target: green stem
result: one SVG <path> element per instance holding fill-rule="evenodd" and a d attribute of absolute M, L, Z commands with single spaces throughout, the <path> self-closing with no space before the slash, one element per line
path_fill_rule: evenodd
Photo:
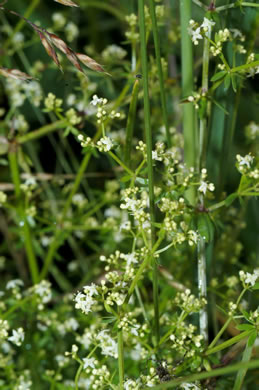
<path fill-rule="evenodd" d="M 183 382 L 187 383 L 191 383 L 197 381 L 205 379 L 224 375 L 228 375 L 232 373 L 236 372 L 241 369 L 254 369 L 259 368 L 259 358 L 258 360 L 254 360 L 246 363 L 242 362 L 232 365 L 215 369 L 208 371 L 193 374 L 183 377 L 179 377 L 168 382 L 159 384 L 151 387 L 154 390 L 170 389 L 178 386 Z M 146 387 L 142 390 L 150 390 L 150 387 Z"/>
<path fill-rule="evenodd" d="M 126 165 L 131 166 L 131 159 L 132 141 L 134 129 L 136 115 L 137 99 L 138 101 L 139 84 L 140 86 L 139 80 L 136 80 L 133 86 L 133 89 L 130 104 L 126 128 L 126 137 L 124 154 L 125 156 L 125 161 Z"/>
<path fill-rule="evenodd" d="M 128 302 L 130 298 L 130 297 L 134 291 L 136 285 L 143 274 L 144 269 L 145 269 L 150 262 L 153 256 L 160 244 L 163 240 L 164 238 L 165 232 L 162 232 L 159 236 L 158 240 L 157 241 L 153 247 L 150 254 L 148 254 L 141 264 L 131 284 L 128 292 L 127 297 L 125 301 Z"/>
<path fill-rule="evenodd" d="M 206 249 L 204 237 L 200 237 L 198 245 L 198 281 L 199 297 L 206 299 L 207 295 L 207 286 L 206 263 Z M 207 102 L 205 96 L 204 101 L 204 111 L 200 120 L 199 133 L 199 170 L 201 171 L 206 164 L 206 143 L 205 139 L 207 139 Z M 207 95 L 208 89 L 209 60 L 209 51 L 210 43 L 209 41 L 211 32 L 209 29 L 206 34 L 208 39 L 204 39 L 203 57 L 202 76 L 202 93 Z M 203 338 L 206 345 L 208 341 L 208 319 L 207 306 L 205 305 L 200 311 L 199 316 L 200 332 Z M 203 196 L 200 196 L 200 200 L 202 207 L 204 203 Z"/>
<path fill-rule="evenodd" d="M 75 380 L 75 386 L 76 390 L 80 389 L 78 387 L 78 382 L 83 368 L 83 364 L 80 364 L 80 365 L 76 373 Z"/>
<path fill-rule="evenodd" d="M 123 163 L 112 151 L 109 151 L 109 155 L 126 171 L 130 176 L 134 176 L 134 172 Z"/>
<path fill-rule="evenodd" d="M 164 80 L 162 67 L 161 60 L 161 54 L 159 36 L 156 17 L 155 6 L 154 0 L 149 0 L 150 12 L 151 17 L 152 21 L 152 28 L 155 47 L 156 61 L 158 71 L 158 75 L 160 87 L 160 90 L 161 102 L 163 119 L 166 131 L 167 143 L 167 145 L 170 149 L 171 145 L 171 140 L 170 136 L 168 118 L 166 104 L 166 98 L 164 84 Z"/>
<path fill-rule="evenodd" d="M 200 239 L 198 245 L 198 279 L 199 297 L 201 298 L 205 298 L 206 300 L 207 294 L 207 289 L 206 266 L 205 245 L 205 241 L 203 237 L 200 237 Z M 208 340 L 208 320 L 207 309 L 206 305 L 200 310 L 199 315 L 200 333 L 203 337 L 205 344 L 207 344 Z"/>
<path fill-rule="evenodd" d="M 120 329 L 118 331 L 118 362 L 119 380 L 119 390 L 123 390 L 124 388 L 124 361 L 123 342 L 123 331 L 124 330 Z"/>
<path fill-rule="evenodd" d="M 210 344 L 208 348 L 208 350 L 212 349 L 217 342 L 218 340 L 224 332 L 225 330 L 228 326 L 232 320 L 233 318 L 231 317 L 233 316 L 229 317 L 225 324 L 222 327 L 214 339 Z M 238 306 L 243 296 L 246 291 L 246 289 L 244 289 L 239 296 L 236 303 L 237 305 Z"/>
<path fill-rule="evenodd" d="M 35 284 L 38 282 L 39 274 L 38 266 L 33 247 L 30 229 L 21 200 L 21 184 L 18 164 L 17 157 L 17 144 L 12 144 L 8 156 L 12 179 L 14 185 L 15 191 L 15 195 L 17 199 L 18 203 L 17 208 L 19 218 L 19 222 L 23 235 L 26 253 L 31 276 L 33 283 Z"/>
<path fill-rule="evenodd" d="M 153 172 L 152 153 L 152 137 L 150 117 L 151 117 L 150 112 L 149 89 L 148 84 L 148 62 L 147 57 L 146 36 L 145 21 L 144 0 L 138 0 L 139 14 L 140 44 L 141 42 L 141 60 L 143 79 L 144 101 L 144 116 L 145 132 L 147 148 L 147 161 L 148 175 L 149 197 L 149 202 L 151 229 L 151 246 L 155 245 L 156 237 L 154 224 L 155 220 L 154 186 Z M 159 343 L 159 316 L 158 293 L 158 274 L 157 265 L 155 260 L 153 257 L 152 261 L 153 271 L 153 290 L 154 312 L 154 331 L 157 343 Z"/>
<path fill-rule="evenodd" d="M 180 12 L 181 34 L 181 63 L 182 85 L 182 96 L 187 97 L 193 93 L 193 82 L 194 78 L 193 69 L 193 54 L 192 43 L 188 31 L 189 22 L 191 18 L 191 0 L 180 0 Z M 184 144 L 184 161 L 188 167 L 195 167 L 196 163 L 196 138 L 195 117 L 193 104 L 189 103 L 183 105 L 183 122 Z M 189 193 L 189 200 L 193 205 L 195 202 L 195 192 L 193 188 Z"/>
<path fill-rule="evenodd" d="M 33 131 L 21 136 L 18 136 L 16 139 L 19 144 L 22 144 L 28 141 L 36 139 L 46 135 L 59 129 L 67 126 L 67 122 L 63 120 L 61 120 L 44 126 L 34 131 Z"/>

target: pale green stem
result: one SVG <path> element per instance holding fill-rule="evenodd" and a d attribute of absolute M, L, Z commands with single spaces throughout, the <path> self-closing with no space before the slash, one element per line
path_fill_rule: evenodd
<path fill-rule="evenodd" d="M 107 152 L 109 153 L 109 154 L 118 164 L 119 165 L 131 176 L 134 176 L 134 172 L 123 163 L 112 151 Z"/>
<path fill-rule="evenodd" d="M 18 144 L 22 144 L 28 141 L 30 141 L 39 138 L 57 130 L 61 128 L 63 128 L 67 126 L 67 122 L 63 120 L 61 120 L 44 126 L 36 130 L 30 132 L 24 135 L 20 136 L 17 137 L 16 140 Z"/>
<path fill-rule="evenodd" d="M 118 361 L 119 379 L 119 390 L 123 390 L 124 388 L 124 360 L 123 341 L 123 332 L 122 328 L 118 330 Z"/>
<path fill-rule="evenodd" d="M 144 101 L 144 119 L 147 150 L 148 183 L 149 191 L 149 207 L 150 211 L 151 233 L 151 246 L 155 245 L 156 237 L 154 224 L 155 220 L 154 186 L 153 172 L 152 151 L 152 140 L 150 104 L 149 96 L 148 75 L 148 62 L 147 57 L 146 36 L 145 21 L 144 0 L 138 0 L 139 14 L 140 44 L 141 42 L 141 62 L 143 77 Z M 154 312 L 154 330 L 156 341 L 158 344 L 159 342 L 160 333 L 159 328 L 159 313 L 158 290 L 158 273 L 156 261 L 153 257 L 152 261 L 153 271 L 153 290 Z"/>
<path fill-rule="evenodd" d="M 206 263 L 206 252 L 205 239 L 201 236 L 198 245 L 197 249 L 198 255 L 198 283 L 199 297 L 206 299 L 207 295 L 207 286 Z M 206 142 L 207 136 L 206 132 L 207 128 L 207 102 L 205 102 L 206 106 L 204 110 L 203 116 L 200 120 L 199 135 L 199 167 L 200 171 L 206 164 Z M 210 30 L 206 34 L 209 39 L 204 39 L 203 57 L 202 78 L 202 93 L 206 94 L 208 91 L 209 58 L 209 50 L 210 44 L 209 40 L 210 36 Z M 206 305 L 199 311 L 199 317 L 200 333 L 203 337 L 205 344 L 207 344 L 208 340 L 208 318 L 207 307 Z M 204 200 L 201 194 L 200 199 L 201 206 L 205 205 L 204 204 Z"/>
<path fill-rule="evenodd" d="M 161 60 L 161 54 L 159 36 L 155 9 L 155 5 L 154 0 L 149 0 L 150 9 L 150 13 L 152 21 L 152 29 L 154 40 L 155 47 L 156 61 L 158 71 L 158 75 L 160 88 L 160 95 L 162 111 L 163 119 L 166 131 L 167 143 L 168 148 L 172 147 L 171 146 L 171 141 L 169 129 L 169 125 L 166 104 L 166 98 L 164 84 L 164 79 Z"/>
<path fill-rule="evenodd" d="M 181 33 L 181 63 L 182 85 L 182 97 L 186 98 L 193 93 L 193 82 L 194 78 L 193 69 L 193 51 L 191 39 L 188 33 L 189 22 L 191 18 L 191 0 L 180 0 L 180 11 Z M 187 103 L 183 105 L 183 122 L 184 144 L 184 161 L 188 167 L 195 167 L 196 163 L 196 129 L 193 103 Z M 195 193 L 194 189 L 191 189 L 188 194 L 188 198 L 191 203 L 195 205 Z"/>

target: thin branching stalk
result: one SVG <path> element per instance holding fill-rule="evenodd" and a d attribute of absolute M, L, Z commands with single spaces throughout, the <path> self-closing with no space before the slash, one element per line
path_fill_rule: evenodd
<path fill-rule="evenodd" d="M 141 61 L 143 78 L 144 100 L 144 116 L 145 132 L 147 148 L 147 162 L 148 174 L 149 196 L 149 204 L 151 224 L 151 249 L 156 241 L 155 234 L 155 229 L 154 225 L 155 219 L 154 188 L 153 170 L 152 157 L 152 136 L 150 118 L 150 103 L 149 99 L 148 76 L 148 62 L 147 58 L 146 35 L 145 23 L 144 0 L 138 0 L 139 10 L 139 25 L 140 31 L 141 53 Z M 159 314 L 158 291 L 158 274 L 157 265 L 154 257 L 152 262 L 153 270 L 153 289 L 154 311 L 154 329 L 155 337 L 158 344 L 159 341 Z"/>
<path fill-rule="evenodd" d="M 163 119 L 166 131 L 167 142 L 167 146 L 170 148 L 171 147 L 171 143 L 168 118 L 166 104 L 166 98 L 164 84 L 164 80 L 161 59 L 161 55 L 159 35 L 157 24 L 154 0 L 149 0 L 150 12 L 152 23 L 152 29 L 154 40 L 155 47 L 156 61 L 158 71 L 158 75 L 160 88 L 160 92 L 162 111 Z"/>

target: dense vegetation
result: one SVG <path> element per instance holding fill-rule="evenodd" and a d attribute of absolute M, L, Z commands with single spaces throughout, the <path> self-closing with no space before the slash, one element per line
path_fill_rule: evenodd
<path fill-rule="evenodd" d="M 0 390 L 139 389 L 257 389 L 259 384 L 258 330 L 259 324 L 258 292 L 259 288 L 259 213 L 258 209 L 259 181 L 258 139 L 259 135 L 258 87 L 259 63 L 259 6 L 257 1 L 157 0 L 44 0 L 10 0 L 0 3 L 0 237 Z"/>

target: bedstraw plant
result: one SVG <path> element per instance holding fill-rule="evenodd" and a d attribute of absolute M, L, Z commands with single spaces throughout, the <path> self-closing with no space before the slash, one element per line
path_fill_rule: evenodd
<path fill-rule="evenodd" d="M 17 2 L 11 0 L 0 3 L 0 150 L 1 154 L 0 211 L 1 252 L 0 331 L 0 389 L 29 390 L 111 389 L 115 390 L 166 389 L 258 389 L 258 351 L 259 309 L 258 216 L 259 174 L 258 143 L 259 132 L 258 95 L 259 55 L 258 50 L 259 7 L 256 1 L 144 0 L 127 1 L 37 0 Z"/>

